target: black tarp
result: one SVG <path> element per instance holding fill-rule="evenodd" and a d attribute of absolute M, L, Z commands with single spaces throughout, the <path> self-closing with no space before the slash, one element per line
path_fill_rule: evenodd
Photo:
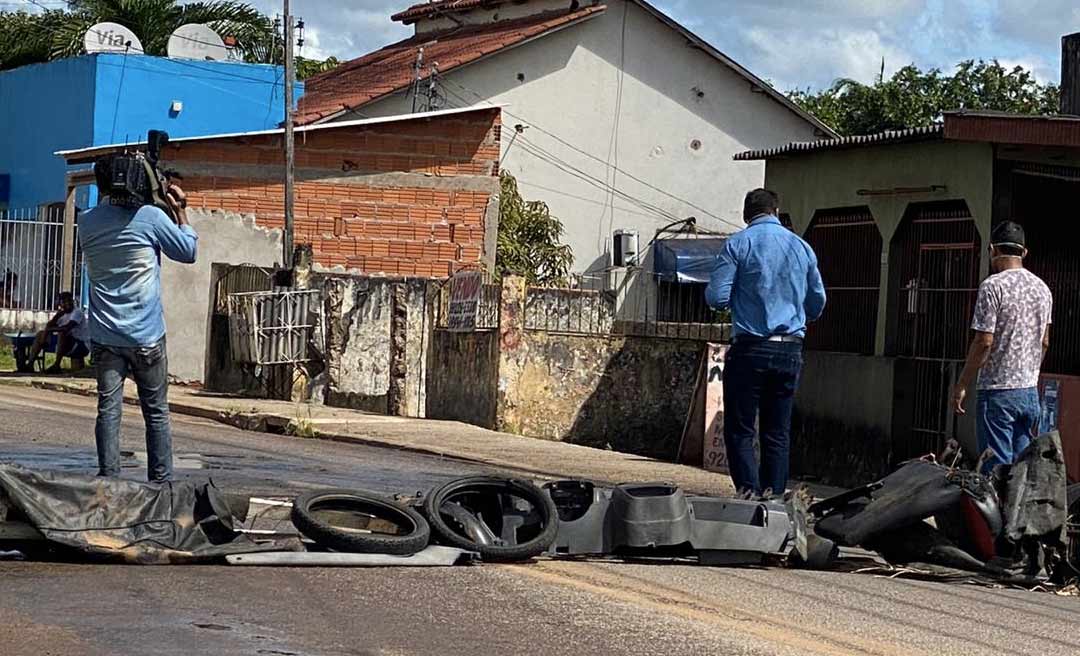
<path fill-rule="evenodd" d="M 30 470 L 14 465 L 0 464 L 0 497 L 5 497 L 9 512 L 33 525 L 52 543 L 71 550 L 88 558 L 114 560 L 138 564 L 180 564 L 218 561 L 226 555 L 269 550 L 283 550 L 283 545 L 260 545 L 234 530 L 234 514 L 225 495 L 210 482 L 174 482 L 161 485 L 63 472 Z"/>

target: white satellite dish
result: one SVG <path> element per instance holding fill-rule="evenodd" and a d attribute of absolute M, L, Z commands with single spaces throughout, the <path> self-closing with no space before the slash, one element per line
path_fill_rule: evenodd
<path fill-rule="evenodd" d="M 167 53 L 170 58 L 202 60 L 226 60 L 229 55 L 228 50 L 220 36 L 205 24 L 185 24 L 176 29 L 169 38 L 167 45 Z"/>
<path fill-rule="evenodd" d="M 143 53 L 143 47 L 137 36 L 130 30 L 122 25 L 110 22 L 103 22 L 96 24 L 89 28 L 84 36 L 84 46 L 87 53 Z"/>

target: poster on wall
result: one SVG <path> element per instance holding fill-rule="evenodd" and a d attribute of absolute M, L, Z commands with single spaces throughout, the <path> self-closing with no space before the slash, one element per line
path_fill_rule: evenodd
<path fill-rule="evenodd" d="M 708 343 L 705 348 L 699 368 L 697 379 L 679 449 L 679 462 L 700 467 L 710 471 L 729 473 L 728 459 L 724 438 L 723 378 L 727 345 Z M 760 453 L 758 438 L 754 438 L 755 453 Z"/>
<path fill-rule="evenodd" d="M 463 271 L 454 275 L 450 282 L 450 298 L 448 310 L 448 330 L 456 332 L 469 332 L 474 331 L 476 327 L 479 305 L 483 283 L 483 273 L 478 271 Z"/>

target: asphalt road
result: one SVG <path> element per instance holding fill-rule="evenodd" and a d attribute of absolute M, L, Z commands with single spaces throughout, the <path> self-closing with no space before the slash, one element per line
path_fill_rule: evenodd
<path fill-rule="evenodd" d="M 543 561 L 528 565 L 495 565 L 442 569 L 288 569 L 203 566 L 146 567 L 0 562 L 0 654 L 7 656 L 54 654 L 373 655 L 424 654 L 687 654 L 875 654 L 1080 654 L 1080 599 L 1040 593 L 882 578 L 871 575 L 774 569 L 721 569 L 682 564 Z M 319 486 L 355 486 L 382 492 L 415 491 L 459 475 L 483 470 L 475 465 L 385 450 L 241 431 L 197 419 L 175 417 L 175 447 L 183 476 L 212 477 L 219 485 L 257 494 L 284 494 Z M 93 469 L 93 407 L 89 398 L 0 386 L 0 458 L 34 466 Z M 123 447 L 138 453 L 142 441 L 138 413 L 129 408 Z M 136 455 L 124 474 L 138 479 L 143 473 Z"/>

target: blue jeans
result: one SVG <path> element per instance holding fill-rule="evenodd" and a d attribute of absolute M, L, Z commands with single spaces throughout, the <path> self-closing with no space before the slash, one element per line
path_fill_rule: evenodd
<path fill-rule="evenodd" d="M 123 402 L 124 379 L 130 375 L 136 384 L 146 430 L 146 448 L 148 456 L 148 480 L 153 483 L 168 482 L 172 476 L 172 454 L 170 418 L 167 397 L 168 388 L 166 344 L 164 339 L 154 345 L 145 347 L 123 347 L 94 344 L 92 355 L 96 368 L 98 392 L 98 410 L 95 431 L 100 476 L 118 476 L 120 472 L 120 433 Z"/>
<path fill-rule="evenodd" d="M 985 461 L 983 473 L 989 473 L 996 464 L 1013 464 L 1018 456 L 1038 433 L 1042 411 L 1037 387 L 1017 389 L 993 390 L 979 390 L 977 394 L 976 415 L 979 456 L 989 447 L 994 454 Z"/>
<path fill-rule="evenodd" d="M 770 489 L 777 496 L 785 492 L 789 472 L 790 428 L 794 400 L 802 365 L 801 343 L 759 341 L 734 344 L 727 353 L 723 384 L 724 408 L 724 437 L 733 484 L 739 492 L 750 491 L 759 495 Z M 759 416 L 761 463 L 759 468 L 754 452 L 755 421 Z"/>

